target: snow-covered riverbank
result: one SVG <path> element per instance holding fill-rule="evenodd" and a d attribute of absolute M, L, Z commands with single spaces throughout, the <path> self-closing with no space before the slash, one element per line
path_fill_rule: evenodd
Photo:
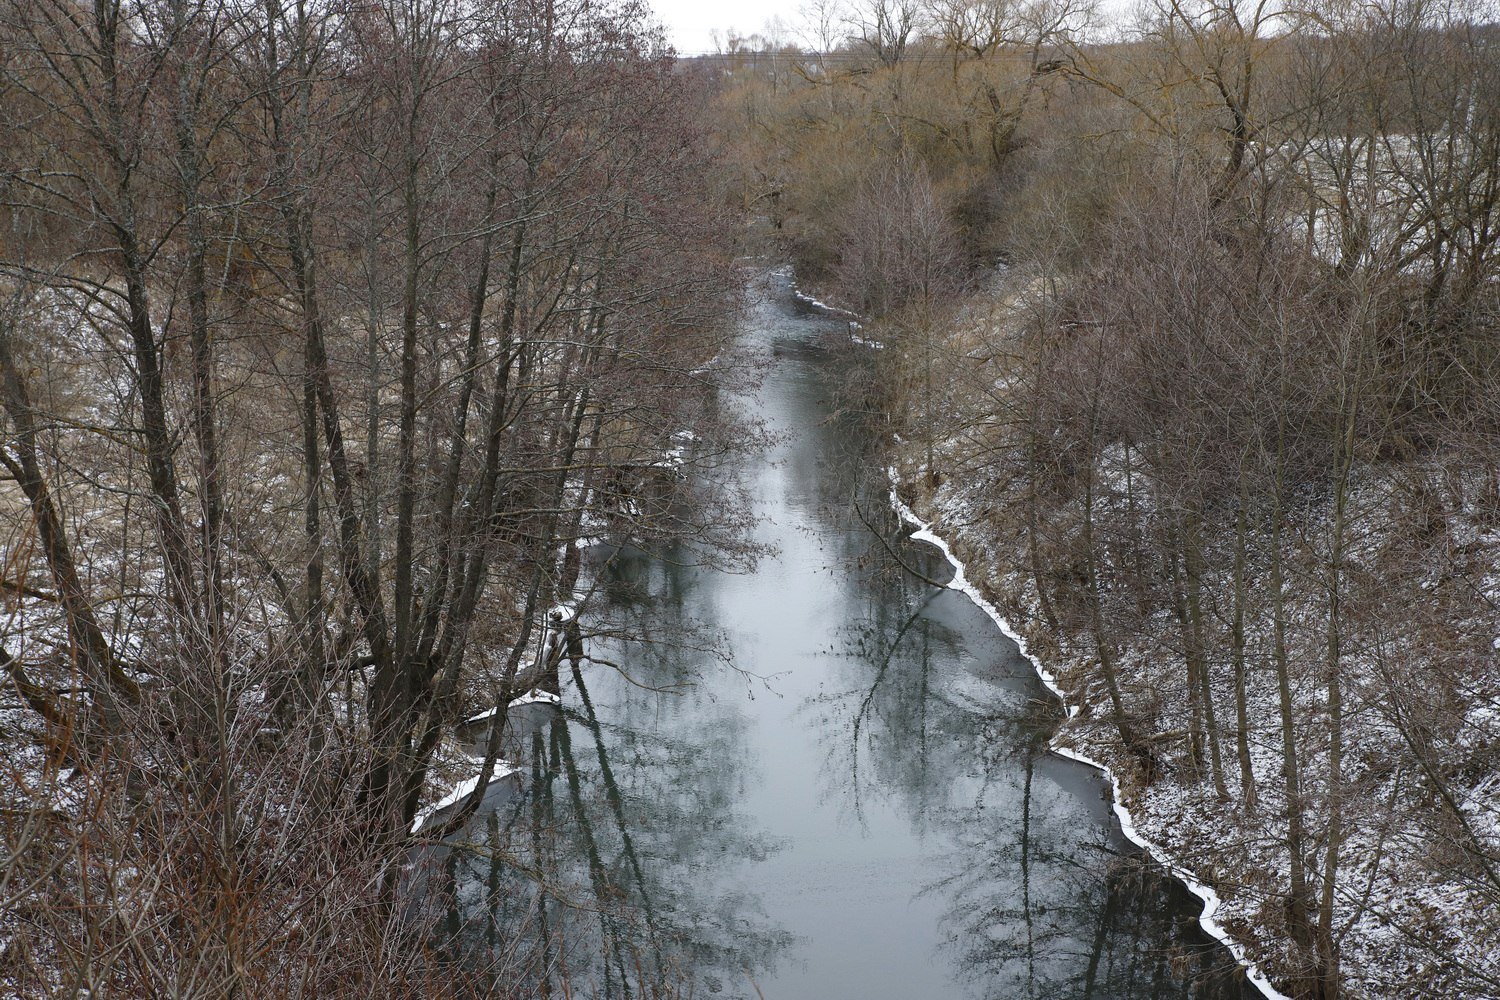
<path fill-rule="evenodd" d="M 953 582 L 1013 638 L 1067 711 L 1052 749 L 1107 773 L 1123 830 L 1204 900 L 1203 928 L 1230 948 L 1267 998 L 1299 994 L 1326 947 L 1308 939 L 1325 933 L 1333 942 L 1342 999 L 1496 1000 L 1500 995 L 1500 646 L 1500 531 L 1489 493 L 1461 456 L 1430 455 L 1419 462 L 1364 462 L 1350 474 L 1339 582 L 1338 718 L 1329 704 L 1328 501 L 1312 479 L 1298 488 L 1282 541 L 1285 578 L 1278 612 L 1267 559 L 1273 541 L 1261 524 L 1245 524 L 1241 570 L 1234 570 L 1234 520 L 1198 541 L 1202 684 L 1192 682 L 1180 561 L 1174 570 L 1172 497 L 1145 478 L 1141 457 L 1109 443 L 1097 453 L 1091 479 L 1100 611 L 1088 614 L 1081 498 L 1052 483 L 1044 501 L 1027 483 L 1026 447 L 1010 437 L 1030 405 L 1023 379 L 997 359 L 1023 359 L 1028 285 L 1003 272 L 969 302 L 938 352 L 955 370 L 932 401 L 940 417 L 928 428 L 893 417 L 892 503 L 956 568 Z M 1099 628 L 1139 743 L 1127 751 L 1107 698 Z M 894 382 L 920 361 L 900 339 L 873 362 Z M 1300 841 L 1307 916 L 1299 924 L 1292 905 L 1292 844 Z M 1231 650 L 1236 607 L 1243 616 L 1240 653 Z M 1278 648 L 1287 661 L 1284 691 L 1273 668 Z M 1295 746 L 1294 775 L 1289 780 L 1282 750 Z M 936 428 L 931 471 L 922 440 Z M 1204 689 L 1219 717 L 1202 719 Z M 806 305 L 838 313 L 810 295 L 796 293 Z M 1243 666 L 1243 706 L 1239 704 L 1236 661 Z M 1341 744 L 1337 761 L 1330 752 L 1336 727 Z"/>
<path fill-rule="evenodd" d="M 1109 765 L 1096 760 L 1085 750 L 1054 741 L 1052 750 L 1059 755 L 1088 765 L 1102 772 L 1111 783 L 1114 812 L 1127 839 L 1145 850 L 1187 886 L 1205 904 L 1199 921 L 1207 933 L 1227 946 L 1246 969 L 1247 977 L 1268 1000 L 1290 1000 L 1287 996 L 1275 987 L 1256 963 L 1245 943 L 1237 939 L 1216 917 L 1223 902 L 1215 889 L 1201 881 L 1195 872 L 1183 865 L 1164 847 L 1142 832 L 1126 799 L 1119 779 Z M 930 543 L 939 549 L 954 570 L 948 588 L 964 593 L 1017 645 L 1022 656 L 1029 661 L 1044 684 L 1062 703 L 1067 719 L 1073 719 L 1080 710 L 1060 684 L 1055 674 L 1032 652 L 1025 636 L 1016 631 L 1005 616 L 968 576 L 965 563 L 955 554 L 951 545 L 933 529 L 933 523 L 922 518 L 900 497 L 899 479 L 893 467 L 890 471 L 892 481 L 891 504 L 904 521 L 914 526 L 912 539 Z"/>
<path fill-rule="evenodd" d="M 1285 930 L 1285 802 L 1276 790 L 1281 759 L 1273 738 L 1276 690 L 1266 679 L 1250 686 L 1250 717 L 1263 722 L 1250 738 L 1261 802 L 1254 812 L 1218 799 L 1205 774 L 1195 777 L 1176 767 L 1145 784 L 1109 719 L 1096 657 L 1084 634 L 1050 630 L 1037 612 L 1035 587 L 1024 567 L 1022 541 L 985 516 L 967 487 L 949 478 L 937 490 L 916 489 L 918 456 L 908 454 L 904 478 L 893 468 L 892 504 L 917 530 L 913 536 L 938 546 L 955 566 L 952 587 L 969 595 L 1019 646 L 1066 708 L 1067 718 L 1052 741 L 1056 753 L 1097 766 L 1112 779 L 1117 814 L 1128 837 L 1156 857 L 1205 901 L 1202 926 L 1232 949 L 1266 997 L 1283 997 L 1296 951 Z M 1350 806 L 1351 826 L 1337 908 L 1344 994 L 1366 1000 L 1413 997 L 1490 998 L 1500 995 L 1500 924 L 1481 887 L 1441 865 L 1418 827 L 1422 821 L 1379 806 L 1406 791 L 1400 764 L 1384 785 L 1369 778 L 1381 747 L 1398 757 L 1396 738 L 1365 710 L 1355 720 L 1348 743 L 1360 749 L 1360 771 L 1351 775 L 1370 801 Z M 1160 664 L 1172 655 L 1164 621 L 1159 634 L 1120 635 L 1121 686 L 1142 693 L 1159 679 Z M 1494 782 L 1478 777 L 1458 803 L 1476 835 L 1494 840 Z M 1472 705 L 1454 707 L 1477 732 L 1493 714 L 1491 693 L 1475 692 Z M 1180 704 L 1161 713 L 1147 739 L 1167 738 L 1183 722 Z M 1308 746 L 1310 781 L 1318 781 L 1321 747 Z M 1317 691 L 1304 688 L 1297 693 L 1305 711 L 1317 712 Z M 1227 687 L 1233 682 L 1215 666 L 1214 685 Z"/>

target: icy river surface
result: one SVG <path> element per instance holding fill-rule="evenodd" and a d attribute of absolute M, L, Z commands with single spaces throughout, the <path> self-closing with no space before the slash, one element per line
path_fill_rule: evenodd
<path fill-rule="evenodd" d="M 742 400 L 778 437 L 740 471 L 757 516 L 756 539 L 771 549 L 749 573 L 696 566 L 688 549 L 658 555 L 597 545 L 591 628 L 653 640 L 591 637 L 586 661 L 576 680 L 565 667 L 562 711 L 536 706 L 518 713 L 512 753 L 522 770 L 437 862 L 452 893 L 441 927 L 451 944 L 479 953 L 504 953 L 540 995 L 587 997 L 737 997 L 770 1000 L 939 1000 L 943 998 L 1247 998 L 1254 995 L 1227 952 L 1197 928 L 1198 902 L 1123 839 L 1098 772 L 1046 752 L 1062 712 L 1015 647 L 965 595 L 928 584 L 900 564 L 943 580 L 950 572 L 933 547 L 907 539 L 889 509 L 884 474 L 867 456 L 870 431 L 836 405 L 837 386 L 861 363 L 842 322 L 796 302 L 785 278 L 771 276 L 744 319 L 744 338 L 765 366 L 762 384 Z"/>

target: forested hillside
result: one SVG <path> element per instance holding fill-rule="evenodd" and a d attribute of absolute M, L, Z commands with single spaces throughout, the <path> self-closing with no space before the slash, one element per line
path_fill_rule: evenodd
<path fill-rule="evenodd" d="M 1219 917 L 1284 992 L 1300 998 L 1500 996 L 1500 340 L 1500 69 L 1494 4 L 1279 5 L 1156 0 L 1137 15 L 1109 17 L 1070 0 L 879 0 L 813 12 L 800 37 L 746 38 L 716 59 L 733 170 L 727 196 L 758 215 L 817 295 L 858 315 L 849 350 L 881 349 L 878 385 L 851 387 L 851 401 L 887 414 L 900 494 L 936 521 L 1078 709 L 1058 739 L 1111 766 L 1144 832 L 1226 899 Z"/>
<path fill-rule="evenodd" d="M 440 836 L 479 803 L 512 698 L 554 681 L 560 657 L 580 654 L 575 599 L 582 547 L 609 532 L 649 543 L 683 535 L 734 545 L 734 506 L 713 500 L 712 460 L 723 439 L 713 393 L 733 373 L 721 324 L 738 291 L 721 210 L 709 189 L 700 92 L 637 13 L 581 2 L 365 4 L 222 0 L 4 0 L 0 7 L 0 397 L 3 413 L 0 496 L 0 768 L 0 992 L 7 996 L 338 997 L 502 995 L 523 971 L 432 952 L 423 915 L 401 898 L 412 841 Z M 455 724 L 489 709 L 490 735 L 479 760 L 444 753 Z M 414 835 L 418 808 L 463 778 L 473 792 Z M 684 493 L 682 465 L 698 464 L 697 493 Z"/>

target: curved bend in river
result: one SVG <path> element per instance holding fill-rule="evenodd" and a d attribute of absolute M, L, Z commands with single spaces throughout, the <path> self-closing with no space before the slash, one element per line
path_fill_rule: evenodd
<path fill-rule="evenodd" d="M 533 718 L 514 720 L 522 775 L 431 861 L 442 878 L 447 946 L 505 953 L 538 997 L 735 997 L 771 1000 L 1247 998 L 1255 995 L 1227 953 L 1198 930 L 1199 903 L 1123 840 L 1098 773 L 1045 752 L 1061 712 L 1011 642 L 961 593 L 936 588 L 903 571 L 866 521 L 909 563 L 940 579 L 949 572 L 933 548 L 905 539 L 887 507 L 883 473 L 859 464 L 871 431 L 834 409 L 835 382 L 862 359 L 840 323 L 796 304 L 784 277 L 772 276 L 757 293 L 742 336 L 767 359 L 764 383 L 742 401 L 777 433 L 778 444 L 741 470 L 759 516 L 758 539 L 776 548 L 749 574 L 730 574 L 628 549 L 596 547 L 599 614 L 622 634 L 663 637 L 655 642 L 593 640 L 590 655 L 619 664 L 634 683 L 596 664 L 565 686 L 562 712 L 532 706 Z M 713 635 L 733 660 L 727 667 L 702 643 L 669 638 Z"/>

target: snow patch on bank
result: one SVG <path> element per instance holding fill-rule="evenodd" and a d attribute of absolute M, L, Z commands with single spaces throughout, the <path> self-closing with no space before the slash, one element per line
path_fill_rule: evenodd
<path fill-rule="evenodd" d="M 548 691 L 536 689 L 512 700 L 508 704 L 508 708 L 515 708 L 532 704 L 545 704 L 555 706 L 561 706 L 561 696 Z M 463 725 L 476 724 L 492 719 L 497 712 L 497 708 L 491 708 L 464 719 Z"/>
<path fill-rule="evenodd" d="M 801 291 L 794 279 L 791 284 L 792 293 L 796 299 L 806 305 L 832 314 L 844 316 L 853 319 L 858 319 L 858 314 L 852 311 L 831 305 Z M 855 328 L 860 325 L 856 321 Z"/>
<path fill-rule="evenodd" d="M 856 345 L 876 350 L 883 350 L 887 347 L 883 342 L 863 336 L 858 332 L 864 329 L 863 325 L 859 320 L 859 314 L 853 311 L 832 305 L 803 292 L 797 284 L 791 268 L 789 264 L 778 271 L 787 277 L 791 291 L 795 299 L 806 306 L 837 316 L 846 317 L 850 342 Z"/>
<path fill-rule="evenodd" d="M 1245 970 L 1249 981 L 1269 1000 L 1291 1000 L 1270 983 L 1257 964 L 1249 959 L 1244 945 L 1232 937 L 1216 918 L 1222 900 L 1213 889 L 1203 883 L 1190 871 L 1174 861 L 1156 844 L 1140 832 L 1124 800 L 1120 782 L 1111 768 L 1074 749 L 1053 744 L 1049 749 L 1060 756 L 1085 764 L 1103 773 L 1111 783 L 1114 812 L 1127 839 L 1149 853 L 1204 903 L 1199 923 L 1206 933 L 1226 946 Z M 963 593 L 1012 640 L 1046 686 L 1061 702 L 1069 720 L 1079 712 L 1078 706 L 1069 703 L 1054 674 L 1031 652 L 1025 639 L 967 577 L 964 563 L 955 555 L 947 541 L 933 531 L 931 522 L 923 520 L 900 498 L 896 490 L 899 479 L 896 468 L 887 469 L 891 484 L 890 503 L 901 518 L 917 528 L 910 537 L 938 548 L 952 567 L 954 575 L 947 588 Z"/>
<path fill-rule="evenodd" d="M 486 786 L 514 774 L 520 774 L 520 769 L 508 761 L 497 760 L 493 766 L 488 777 L 481 773 L 458 783 L 451 791 L 442 798 L 421 810 L 413 821 L 411 832 L 416 835 L 432 817 L 444 810 L 462 801 L 476 789 L 482 781 Z"/>

